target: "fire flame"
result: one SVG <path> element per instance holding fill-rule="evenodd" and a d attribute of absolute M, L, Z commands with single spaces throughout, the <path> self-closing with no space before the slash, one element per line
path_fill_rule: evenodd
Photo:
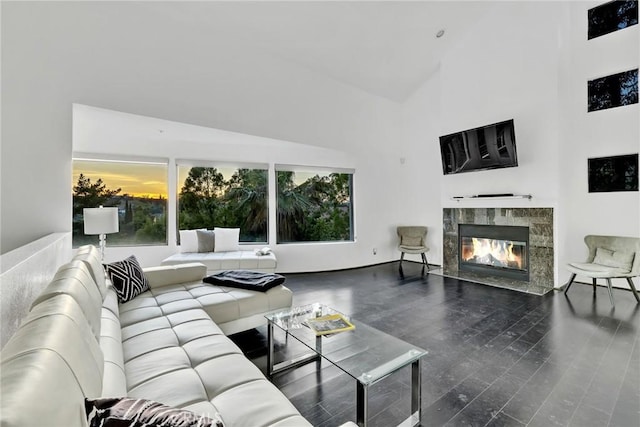
<path fill-rule="evenodd" d="M 522 269 L 523 263 L 522 256 L 513 252 L 514 245 L 512 241 L 482 238 L 472 238 L 472 245 L 463 245 L 462 252 L 462 257 L 464 261 L 490 265 Z"/>

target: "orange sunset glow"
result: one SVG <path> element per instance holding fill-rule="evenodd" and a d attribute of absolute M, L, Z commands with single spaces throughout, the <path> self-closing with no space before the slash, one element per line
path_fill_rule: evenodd
<path fill-rule="evenodd" d="M 162 164 L 128 163 L 91 161 L 81 160 L 73 160 L 73 174 L 72 187 L 77 184 L 80 173 L 89 178 L 94 184 L 100 177 L 107 188 L 113 190 L 121 188 L 120 195 L 128 194 L 134 197 L 147 198 L 167 198 L 168 189 L 167 166 Z"/>

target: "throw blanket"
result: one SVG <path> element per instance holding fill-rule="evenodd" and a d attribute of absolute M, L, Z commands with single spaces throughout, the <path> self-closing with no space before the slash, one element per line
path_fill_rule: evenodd
<path fill-rule="evenodd" d="M 278 274 L 257 272 L 249 270 L 228 270 L 213 274 L 204 278 L 203 282 L 219 286 L 232 287 L 248 290 L 260 291 L 264 292 L 285 282 L 285 277 Z"/>

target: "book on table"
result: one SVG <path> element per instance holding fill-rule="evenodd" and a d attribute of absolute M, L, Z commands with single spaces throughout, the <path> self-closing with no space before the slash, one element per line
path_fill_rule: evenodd
<path fill-rule="evenodd" d="M 309 319 L 306 322 L 309 327 L 314 331 L 316 335 L 324 335 L 333 334 L 354 329 L 355 327 L 346 317 L 338 313 L 334 314 L 331 314 Z"/>

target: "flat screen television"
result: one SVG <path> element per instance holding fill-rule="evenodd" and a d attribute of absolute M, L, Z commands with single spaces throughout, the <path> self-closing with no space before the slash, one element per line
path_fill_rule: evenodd
<path fill-rule="evenodd" d="M 518 166 L 514 123 L 513 119 L 439 137 L 440 143 L 443 171 L 445 175 L 482 170 L 513 167 Z"/>

